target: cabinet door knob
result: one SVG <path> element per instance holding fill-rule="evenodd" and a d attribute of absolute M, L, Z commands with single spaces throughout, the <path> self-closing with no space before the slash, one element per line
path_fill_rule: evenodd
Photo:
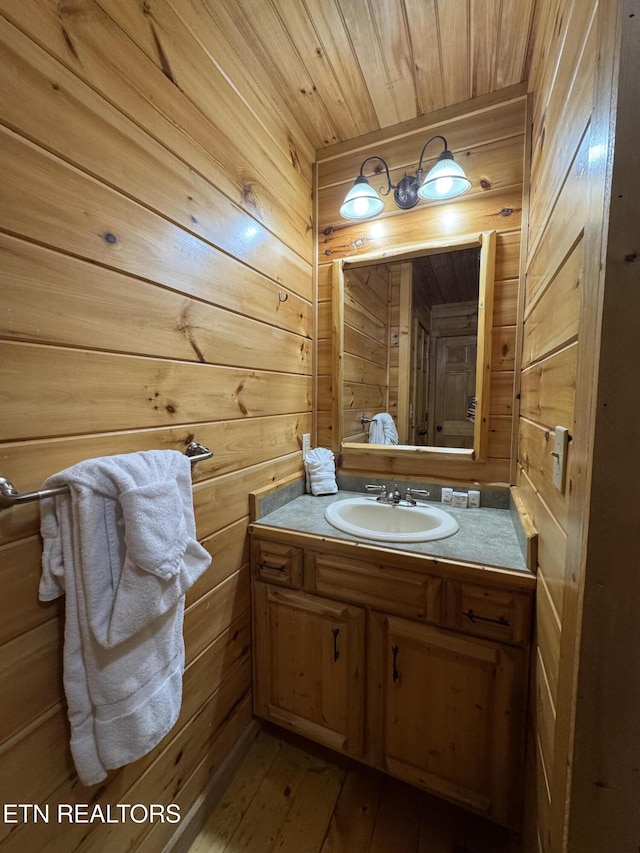
<path fill-rule="evenodd" d="M 393 646 L 392 649 L 393 660 L 392 667 L 392 679 L 395 684 L 399 680 L 400 674 L 397 668 L 397 655 L 399 650 L 399 646 Z"/>
<path fill-rule="evenodd" d="M 337 646 L 337 641 L 340 630 L 339 628 L 332 629 L 334 645 L 334 649 L 333 656 L 334 662 L 337 662 L 340 653 Z"/>

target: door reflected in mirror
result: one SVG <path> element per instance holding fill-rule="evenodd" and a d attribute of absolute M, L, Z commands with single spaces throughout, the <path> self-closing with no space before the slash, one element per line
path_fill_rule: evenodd
<path fill-rule="evenodd" d="M 423 449 L 430 452 L 461 453 L 480 458 L 485 441 L 490 361 L 490 332 L 493 278 L 494 232 L 486 232 L 473 239 L 468 238 L 442 245 L 425 245 L 395 254 L 337 261 L 334 272 L 334 312 L 336 319 L 334 346 L 337 369 L 336 427 L 343 443 L 375 449 L 382 433 L 377 426 L 376 415 L 390 413 L 397 432 L 397 450 Z M 385 437 L 383 446 L 392 445 Z"/>

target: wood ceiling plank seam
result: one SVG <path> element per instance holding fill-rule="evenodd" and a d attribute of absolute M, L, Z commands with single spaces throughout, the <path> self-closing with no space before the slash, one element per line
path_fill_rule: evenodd
<path fill-rule="evenodd" d="M 380 128 L 384 128 L 398 123 L 399 119 L 394 100 L 389 97 L 390 86 L 386 73 L 386 68 L 373 24 L 368 0 L 359 0 L 358 8 L 355 0 L 337 0 L 340 11 L 356 57 L 365 79 L 373 102 Z M 367 9 L 362 10 L 363 4 Z"/>
<path fill-rule="evenodd" d="M 446 0 L 443 6 L 443 0 L 438 0 L 437 12 L 439 22 L 440 50 L 443 61 L 443 85 L 445 106 L 463 102 L 471 98 L 470 39 L 469 27 L 470 15 L 469 0 Z"/>
<path fill-rule="evenodd" d="M 499 6 L 497 27 L 495 43 L 495 54 L 493 58 L 490 91 L 494 91 L 499 88 L 497 84 L 500 49 L 503 26 L 505 22 L 505 4 L 504 0 L 499 0 Z M 520 78 L 518 78 L 519 83 Z"/>
<path fill-rule="evenodd" d="M 517 3 L 502 0 L 501 18 L 495 69 L 494 90 L 499 90 L 514 83 L 526 81 L 532 46 L 533 17 L 535 5 L 535 0 L 521 0 Z"/>
<path fill-rule="evenodd" d="M 303 0 L 306 9 L 317 37 L 322 47 L 325 59 L 331 67 L 341 91 L 342 95 L 350 110 L 356 137 L 378 126 L 377 115 L 359 63 L 349 39 L 345 24 L 335 0 Z"/>
<path fill-rule="evenodd" d="M 417 97 L 421 107 L 420 115 L 429 114 L 444 107 L 444 100 L 442 74 L 442 61 L 436 4 L 436 0 L 404 0 L 407 18 L 410 23 L 410 36 L 414 57 Z M 415 46 L 420 44 L 420 50 Z"/>
<path fill-rule="evenodd" d="M 418 85 L 416 50 L 411 34 L 411 29 L 406 0 L 402 0 L 402 14 L 404 29 L 406 35 L 408 51 L 410 76 L 413 83 L 414 101 L 414 113 L 412 118 L 422 115 L 425 111 L 424 107 L 422 103 L 421 91 Z"/>
<path fill-rule="evenodd" d="M 298 56 L 300 61 L 313 83 L 313 90 L 322 101 L 330 113 L 340 140 L 353 134 L 360 124 L 356 120 L 358 109 L 355 103 L 349 104 L 329 59 L 330 55 L 324 48 L 305 5 L 297 0 L 271 0 L 283 30 L 290 33 L 291 43 Z"/>
<path fill-rule="evenodd" d="M 258 5 L 261 10 L 268 8 L 273 10 L 273 20 L 280 29 L 278 33 L 274 28 L 274 38 L 266 39 L 270 31 L 268 25 L 256 28 L 257 35 L 272 60 L 272 66 L 281 71 L 287 66 L 283 63 L 283 46 L 288 45 L 287 52 L 290 77 L 287 83 L 299 110 L 300 94 L 304 99 L 304 110 L 311 103 L 316 104 L 317 110 L 325 115 L 327 131 L 324 136 L 324 143 L 328 144 L 330 139 L 336 141 L 341 138 L 344 131 L 345 116 L 333 91 L 335 83 L 328 74 L 324 83 L 320 83 L 301 54 L 300 45 L 304 34 L 299 25 L 296 33 L 290 32 L 286 11 L 281 10 L 282 3 L 286 8 L 287 0 L 269 0 L 268 4 L 261 1 Z M 296 75 L 301 68 L 301 83 L 297 82 Z M 299 3 L 293 3 L 290 8 L 296 11 L 299 7 Z M 315 55 L 313 44 L 310 51 Z M 244 0 L 245 5 L 253 0 Z"/>
<path fill-rule="evenodd" d="M 413 119 L 419 114 L 416 108 L 416 90 L 411 49 L 403 0 L 399 3 L 390 4 L 385 0 L 368 0 L 374 27 L 385 67 L 391 95 L 395 101 L 396 109 L 400 122 Z"/>
<path fill-rule="evenodd" d="M 471 93 L 473 98 L 493 90 L 493 83 L 495 63 L 497 53 L 500 18 L 499 14 L 500 6 L 493 0 L 470 0 L 470 24 L 469 28 L 471 49 L 470 53 L 471 69 Z"/>
<path fill-rule="evenodd" d="M 298 55 L 289 33 L 283 30 L 279 16 L 273 3 L 253 0 L 238 0 L 236 5 L 243 16 L 243 33 L 247 43 L 256 54 L 260 71 L 271 76 L 282 95 L 300 119 L 304 118 L 308 121 L 310 139 L 317 148 L 337 138 L 338 132 L 327 107 L 315 91 L 313 82 Z M 304 101 L 301 105 L 301 95 Z"/>

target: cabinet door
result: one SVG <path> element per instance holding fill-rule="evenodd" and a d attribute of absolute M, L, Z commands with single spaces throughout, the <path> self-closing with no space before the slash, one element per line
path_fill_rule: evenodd
<path fill-rule="evenodd" d="M 363 609 L 300 592 L 254 582 L 254 706 L 257 714 L 328 746 L 351 755 L 361 755 L 363 747 L 364 693 L 364 637 L 365 613 Z"/>
<path fill-rule="evenodd" d="M 517 825 L 524 730 L 527 672 L 524 651 L 486 640 L 473 638 L 395 617 L 372 612 L 369 637 L 370 684 L 368 694 L 368 724 L 369 760 L 407 781 L 473 809 L 508 826 Z"/>

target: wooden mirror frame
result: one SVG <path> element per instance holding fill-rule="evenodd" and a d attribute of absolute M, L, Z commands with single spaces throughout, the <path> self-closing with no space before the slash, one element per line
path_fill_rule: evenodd
<path fill-rule="evenodd" d="M 485 461 L 488 455 L 489 399 L 489 387 L 491 367 L 493 307 L 496 231 L 486 231 L 478 234 L 453 237 L 444 241 L 427 242 L 337 260 L 332 263 L 332 308 L 333 378 L 332 422 L 334 438 L 334 454 L 344 450 L 365 452 L 377 456 L 404 456 L 409 453 L 424 458 L 443 460 L 464 459 L 471 461 Z M 344 424 L 343 409 L 344 318 L 344 274 L 346 269 L 392 261 L 408 260 L 418 256 L 466 249 L 480 247 L 476 377 L 476 412 L 473 449 L 404 445 L 373 445 L 357 442 L 342 442 Z"/>

